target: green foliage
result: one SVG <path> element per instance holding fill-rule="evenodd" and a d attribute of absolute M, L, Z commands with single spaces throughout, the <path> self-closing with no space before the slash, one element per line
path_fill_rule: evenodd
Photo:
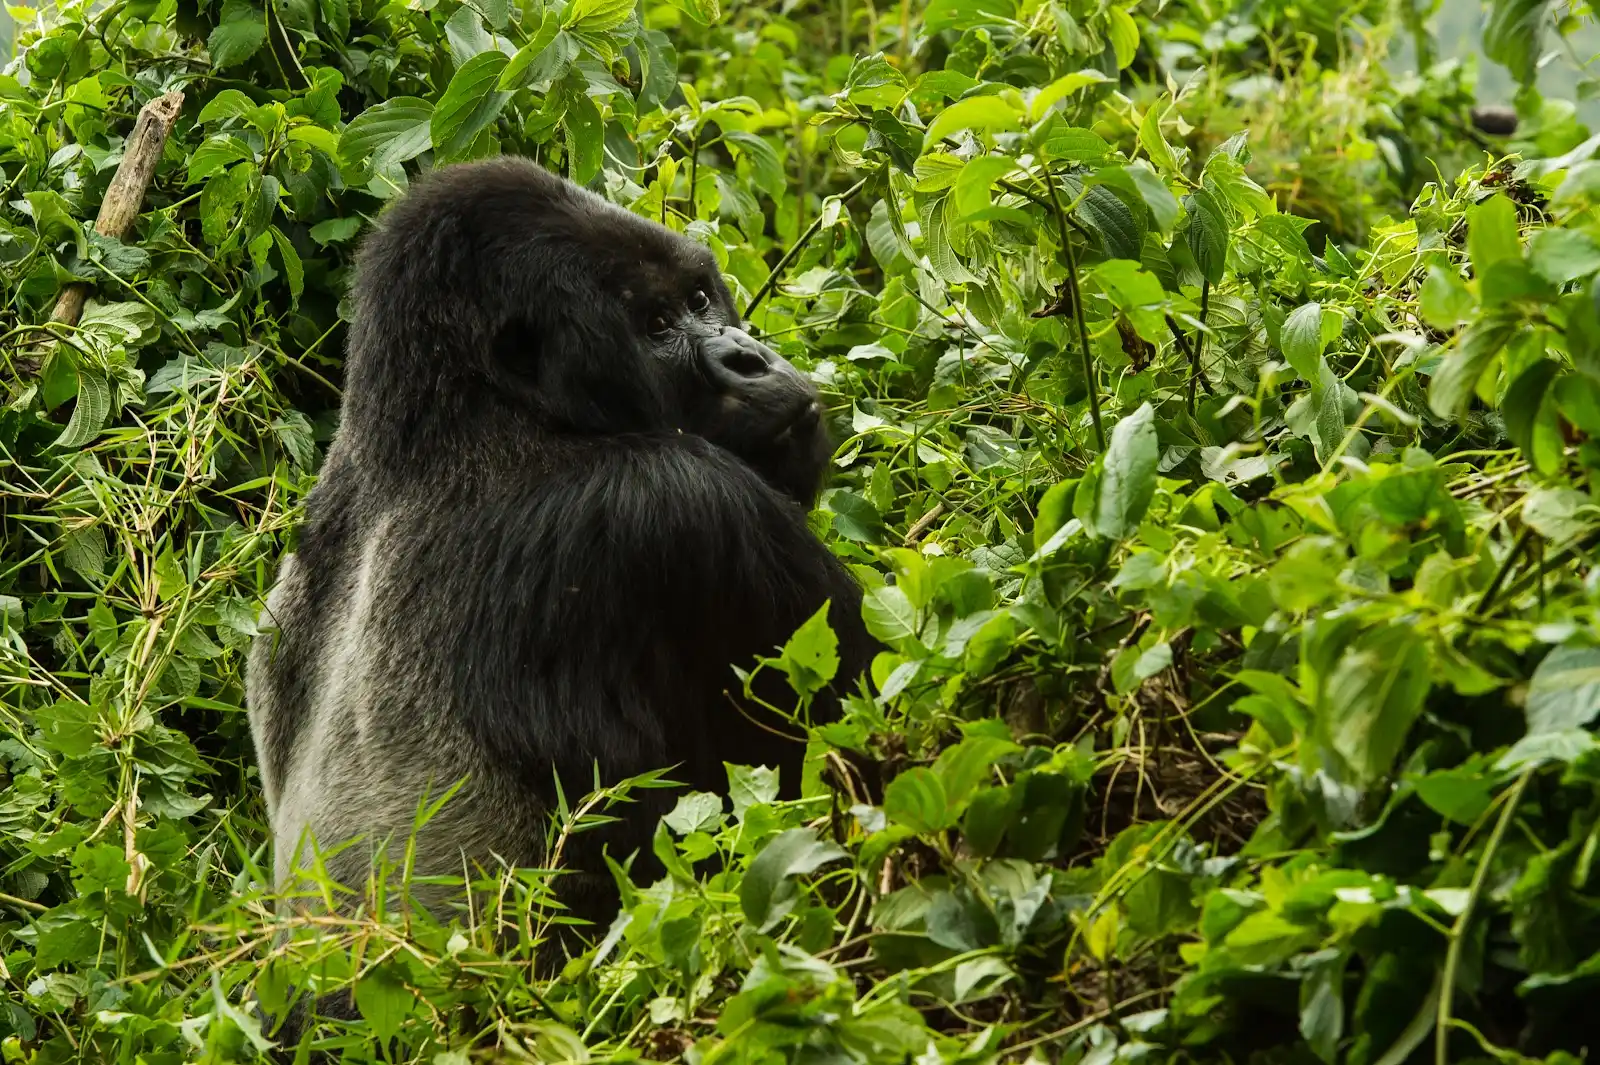
<path fill-rule="evenodd" d="M 272 1042 L 255 1009 L 348 990 L 364 1015 L 318 1037 L 350 1060 L 1013 1061 L 1564 1061 L 1595 1045 L 1587 1008 L 1600 975 L 1600 612 L 1600 160 L 1570 110 L 1524 89 L 1522 133 L 1502 147 L 1465 133 L 1471 79 L 1449 63 L 1395 82 L 1376 61 L 1393 28 L 1387 4 L 941 0 L 893 6 L 579 0 L 121 2 L 49 6 L 0 80 L 0 329 L 6 393 L 0 419 L 0 1052 L 8 1062 L 252 1060 Z M 350 250 L 372 217 L 428 167 L 501 152 L 525 154 L 708 246 L 757 329 L 824 388 L 840 447 L 813 525 L 865 583 L 864 621 L 885 646 L 841 720 L 811 728 L 805 800 L 781 804 L 772 771 L 730 765 L 727 795 L 681 794 L 653 840 L 667 877 L 635 885 L 616 854 L 624 909 L 554 981 L 530 977 L 537 946 L 564 917 L 549 899 L 568 842 L 671 776 L 566 783 L 543 864 L 484 886 L 500 903 L 443 923 L 380 896 L 348 920 L 278 912 L 241 690 L 243 651 L 337 415 Z M 113 241 L 92 226 L 141 104 L 172 88 L 187 98 L 133 234 Z M 1485 45 L 1525 83 L 1554 32 L 1547 4 L 1494 0 Z M 761 663 L 812 697 L 840 666 L 824 610 Z M 94 292 L 76 325 L 47 322 L 65 286 Z M 312 899 L 366 890 L 311 874 Z"/>

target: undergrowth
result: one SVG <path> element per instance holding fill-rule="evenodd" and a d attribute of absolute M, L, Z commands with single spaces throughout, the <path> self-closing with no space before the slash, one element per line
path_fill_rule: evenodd
<path fill-rule="evenodd" d="M 1600 568 L 1600 163 L 1571 103 L 1522 92 L 1518 133 L 1498 140 L 1472 127 L 1473 72 L 1448 61 L 1397 79 L 1381 63 L 1396 34 L 1426 43 L 1426 0 L 977 0 L 786 2 L 567 0 L 64 0 L 18 14 L 17 56 L 0 77 L 0 783 L 0 1051 L 6 1063 L 250 1061 L 273 1042 L 260 1017 L 298 994 L 350 990 L 364 1019 L 324 1026 L 317 1045 L 354 1061 L 1020 1062 L 1573 1060 L 1594 1051 L 1600 966 Z M 533 977 L 533 951 L 554 920 L 547 869 L 507 872 L 490 907 L 444 923 L 376 901 L 353 918 L 275 917 L 264 815 L 242 707 L 242 652 L 337 417 L 351 247 L 420 169 L 501 152 L 525 154 L 710 247 L 757 331 L 825 389 L 839 449 L 814 526 L 866 583 L 865 619 L 887 647 L 844 720 L 813 731 L 806 800 L 780 804 L 770 771 L 730 766 L 727 795 L 685 794 L 654 838 L 668 876 L 630 887 L 620 915 L 556 981 Z M 92 227 L 139 107 L 169 89 L 186 98 L 133 234 L 119 242 Z M 1492 0 L 1485 46 L 1524 85 L 1588 5 Z M 551 824 L 550 867 L 570 834 L 615 815 L 650 777 L 573 795 Z M 768 665 L 810 691 L 836 670 L 831 632 L 809 624 Z M 76 324 L 48 321 L 62 288 L 82 281 L 94 297 Z M 313 896 L 366 891 L 312 877 Z"/>

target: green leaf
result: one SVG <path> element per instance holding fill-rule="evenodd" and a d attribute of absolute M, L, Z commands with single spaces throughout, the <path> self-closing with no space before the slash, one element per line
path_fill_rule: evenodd
<path fill-rule="evenodd" d="M 1121 539 L 1131 534 L 1137 527 L 1153 496 L 1159 457 L 1159 448 L 1154 420 L 1154 409 L 1146 402 L 1114 426 L 1103 460 L 1093 515 L 1094 534 L 1104 538 Z"/>
<path fill-rule="evenodd" d="M 1146 112 L 1141 122 L 1138 137 L 1139 143 L 1152 163 L 1160 173 L 1175 174 L 1180 173 L 1181 165 L 1175 151 L 1166 140 L 1161 130 L 1160 124 L 1164 108 L 1152 105 Z"/>
<path fill-rule="evenodd" d="M 915 641 L 917 637 L 916 611 L 903 589 L 895 585 L 887 585 L 868 589 L 863 595 L 863 617 L 868 631 L 884 642 L 893 646 L 909 641 Z"/>
<path fill-rule="evenodd" d="M 845 98 L 858 107 L 875 108 L 892 108 L 904 98 L 908 88 L 905 76 L 900 70 L 889 63 L 881 52 L 857 60 L 852 67 L 846 80 L 844 90 Z"/>
<path fill-rule="evenodd" d="M 1012 106 L 1000 97 L 991 95 L 967 98 L 956 102 L 939 113 L 928 126 L 924 142 L 931 148 L 935 146 L 944 138 L 966 130 L 1005 131 L 1017 129 L 1020 125 L 1020 116 Z"/>
<path fill-rule="evenodd" d="M 1105 10 L 1108 22 L 1107 31 L 1114 49 L 1118 70 L 1126 70 L 1136 56 L 1140 37 L 1140 32 L 1137 24 L 1130 13 L 1121 7 L 1112 5 Z"/>
<path fill-rule="evenodd" d="M 1085 224 L 1101 236 L 1108 258 L 1138 261 L 1142 258 L 1144 229 L 1126 202 L 1106 185 L 1092 185 L 1086 191 L 1076 210 Z"/>
<path fill-rule="evenodd" d="M 112 395 L 110 382 L 98 371 L 82 367 L 78 373 L 77 400 L 67 426 L 54 442 L 53 446 L 62 449 L 74 449 L 84 446 L 98 434 L 104 426 L 109 415 Z"/>
<path fill-rule="evenodd" d="M 516 52 L 502 72 L 496 87 L 503 91 L 514 91 L 534 82 L 543 64 L 536 64 L 556 39 L 560 31 L 560 19 L 553 10 L 547 10 L 537 30 L 526 44 Z M 576 54 L 576 42 L 570 42 L 573 46 L 572 53 L 565 58 L 568 64 Z M 560 70 L 553 70 L 547 77 L 559 77 L 565 72 L 564 67 Z"/>
<path fill-rule="evenodd" d="M 1586 233 L 1576 229 L 1546 228 L 1535 232 L 1529 241 L 1529 262 L 1534 271 L 1551 283 L 1559 285 L 1590 276 L 1600 270 L 1600 244 Z"/>
<path fill-rule="evenodd" d="M 413 159 L 431 146 L 431 124 L 434 108 L 428 101 L 413 97 L 397 97 L 369 108 L 349 123 L 340 136 L 339 149 L 341 161 L 354 169 L 380 170 Z"/>
<path fill-rule="evenodd" d="M 828 622 L 829 604 L 825 602 L 794 634 L 786 643 L 778 660 L 778 664 L 788 677 L 792 687 L 799 695 L 811 695 L 823 689 L 833 680 L 839 666 L 838 639 Z"/>
<path fill-rule="evenodd" d="M 1482 36 L 1485 53 L 1491 60 L 1505 67 L 1516 81 L 1524 85 L 1533 84 L 1537 73 L 1537 61 L 1542 49 L 1542 41 L 1551 0 L 1492 0 Z"/>
<path fill-rule="evenodd" d="M 794 877 L 809 874 L 824 864 L 848 856 L 838 846 L 820 840 L 810 828 L 793 828 L 782 833 L 769 842 L 751 864 L 740 883 L 739 894 L 742 909 L 748 921 L 759 931 L 770 929 L 792 909 L 797 893 L 792 882 Z"/>
<path fill-rule="evenodd" d="M 573 0 L 566 10 L 563 27 L 578 33 L 602 33 L 620 26 L 634 12 L 635 0 Z"/>
<path fill-rule="evenodd" d="M 1230 230 L 1225 216 L 1212 197 L 1205 190 L 1196 190 L 1184 201 L 1190 218 L 1186 233 L 1188 248 L 1203 277 L 1214 286 L 1221 282 L 1225 269 L 1230 238 Z"/>
<path fill-rule="evenodd" d="M 291 307 L 298 306 L 299 300 L 304 291 L 304 270 L 299 256 L 289 239 L 275 226 L 270 230 L 284 267 L 285 277 L 289 285 L 291 296 Z"/>
<path fill-rule="evenodd" d="M 863 543 L 878 543 L 882 539 L 883 521 L 877 510 L 866 497 L 856 492 L 847 490 L 838 490 L 828 494 L 825 506 L 834 516 L 834 527 L 839 534 L 847 539 Z"/>
<path fill-rule="evenodd" d="M 355 999 L 362 1016 L 380 1041 L 388 1041 L 396 1035 L 416 1003 L 416 997 L 397 976 L 390 965 L 379 965 L 361 976 L 355 987 Z"/>
<path fill-rule="evenodd" d="M 207 45 L 214 67 L 221 70 L 243 63 L 258 52 L 266 39 L 266 16 L 264 10 L 256 7 L 246 0 L 228 0 L 223 5 L 218 23 L 208 38 Z"/>
<path fill-rule="evenodd" d="M 1473 269 L 1480 278 L 1495 264 L 1506 260 L 1520 261 L 1522 252 L 1518 235 L 1515 205 L 1504 195 L 1496 194 L 1487 200 L 1470 208 L 1468 212 L 1468 250 Z"/>
<path fill-rule="evenodd" d="M 945 789 L 938 775 L 924 767 L 915 767 L 900 774 L 891 781 L 884 794 L 884 812 L 890 820 L 920 834 L 927 835 L 949 828 L 955 823 L 955 812 L 946 795 Z"/>
<path fill-rule="evenodd" d="M 1434 413 L 1444 418 L 1455 417 L 1464 411 L 1485 371 L 1498 358 L 1514 332 L 1516 323 L 1503 317 L 1498 316 L 1474 322 L 1460 336 L 1456 351 L 1446 354 L 1434 372 L 1429 392 L 1429 404 Z"/>
<path fill-rule="evenodd" d="M 1472 316 L 1476 309 L 1476 303 L 1470 290 L 1454 270 L 1435 265 L 1430 267 L 1420 293 L 1420 310 L 1424 319 L 1436 328 L 1443 330 L 1452 330 Z"/>
<path fill-rule="evenodd" d="M 1321 304 L 1313 302 L 1302 305 L 1289 314 L 1280 330 L 1280 345 L 1285 357 L 1301 379 L 1316 386 L 1321 384 L 1322 355 L 1325 349 L 1322 337 L 1323 310 Z"/>
<path fill-rule="evenodd" d="M 1085 69 L 1057 78 L 1038 92 L 1029 104 L 1028 119 L 1030 123 L 1037 122 L 1066 97 L 1091 85 L 1107 83 L 1110 79 L 1101 71 L 1093 69 Z M 1087 134 L 1105 144 L 1098 136 L 1087 130 L 1069 130 L 1059 131 L 1051 136 L 1051 144 L 1063 133 Z"/>
<path fill-rule="evenodd" d="M 1577 645 L 1564 645 L 1555 648 L 1542 660 L 1530 681 L 1525 711 L 1528 735 L 1537 735 L 1587 727 L 1600 716 L 1600 648 Z"/>
<path fill-rule="evenodd" d="M 1430 655 L 1427 643 L 1408 627 L 1393 625 L 1370 630 L 1342 653 L 1323 686 L 1317 706 L 1318 719 L 1332 749 L 1341 756 L 1359 784 L 1366 786 L 1388 773 L 1421 709 L 1430 685 Z"/>
<path fill-rule="evenodd" d="M 562 121 L 566 134 L 566 145 L 572 157 L 568 175 L 576 184 L 587 185 L 599 173 L 604 159 L 604 127 L 600 112 L 594 101 L 586 94 L 579 91 L 569 93 L 566 111 Z"/>
<path fill-rule="evenodd" d="M 462 5 L 445 23 L 445 31 L 450 53 L 457 67 L 463 66 L 472 58 L 496 48 L 494 38 L 484 27 L 478 15 L 471 6 Z"/>
<path fill-rule="evenodd" d="M 715 794 L 704 792 L 691 792 L 680 797 L 672 811 L 662 818 L 663 822 L 680 837 L 698 831 L 712 831 L 720 824 L 723 814 L 723 798 Z"/>
<path fill-rule="evenodd" d="M 1015 167 L 1015 161 L 1006 156 L 984 155 L 969 161 L 962 169 L 952 190 L 956 213 L 959 218 L 966 219 L 991 207 L 991 192 L 996 182 Z"/>
<path fill-rule="evenodd" d="M 482 53 L 470 59 L 457 70 L 430 119 L 430 132 L 432 145 L 447 156 L 460 155 L 477 137 L 499 114 L 513 94 L 496 90 L 496 85 L 509 60 L 497 50 Z"/>
<path fill-rule="evenodd" d="M 244 93 L 237 89 L 228 88 L 220 91 L 206 103 L 195 120 L 198 125 L 204 125 L 229 119 L 247 116 L 256 110 L 256 104 Z"/>

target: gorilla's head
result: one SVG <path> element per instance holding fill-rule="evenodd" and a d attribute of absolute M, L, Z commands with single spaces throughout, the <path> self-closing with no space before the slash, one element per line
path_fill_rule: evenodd
<path fill-rule="evenodd" d="M 516 437 L 575 438 L 675 430 L 700 435 L 744 458 L 776 486 L 803 503 L 814 497 L 829 449 L 815 387 L 778 354 L 749 336 L 709 251 L 689 239 L 623 210 L 525 160 L 505 158 L 443 169 L 424 179 L 385 215 L 359 254 L 342 433 L 364 465 L 413 467 L 442 448 L 471 453 Z"/>

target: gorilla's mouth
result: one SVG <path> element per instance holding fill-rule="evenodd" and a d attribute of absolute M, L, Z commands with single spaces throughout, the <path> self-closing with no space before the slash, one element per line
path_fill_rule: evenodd
<path fill-rule="evenodd" d="M 815 428 L 821 418 L 823 407 L 819 400 L 809 399 L 798 406 L 793 415 L 784 421 L 777 435 L 777 439 L 784 439 L 797 432 L 808 432 Z"/>

